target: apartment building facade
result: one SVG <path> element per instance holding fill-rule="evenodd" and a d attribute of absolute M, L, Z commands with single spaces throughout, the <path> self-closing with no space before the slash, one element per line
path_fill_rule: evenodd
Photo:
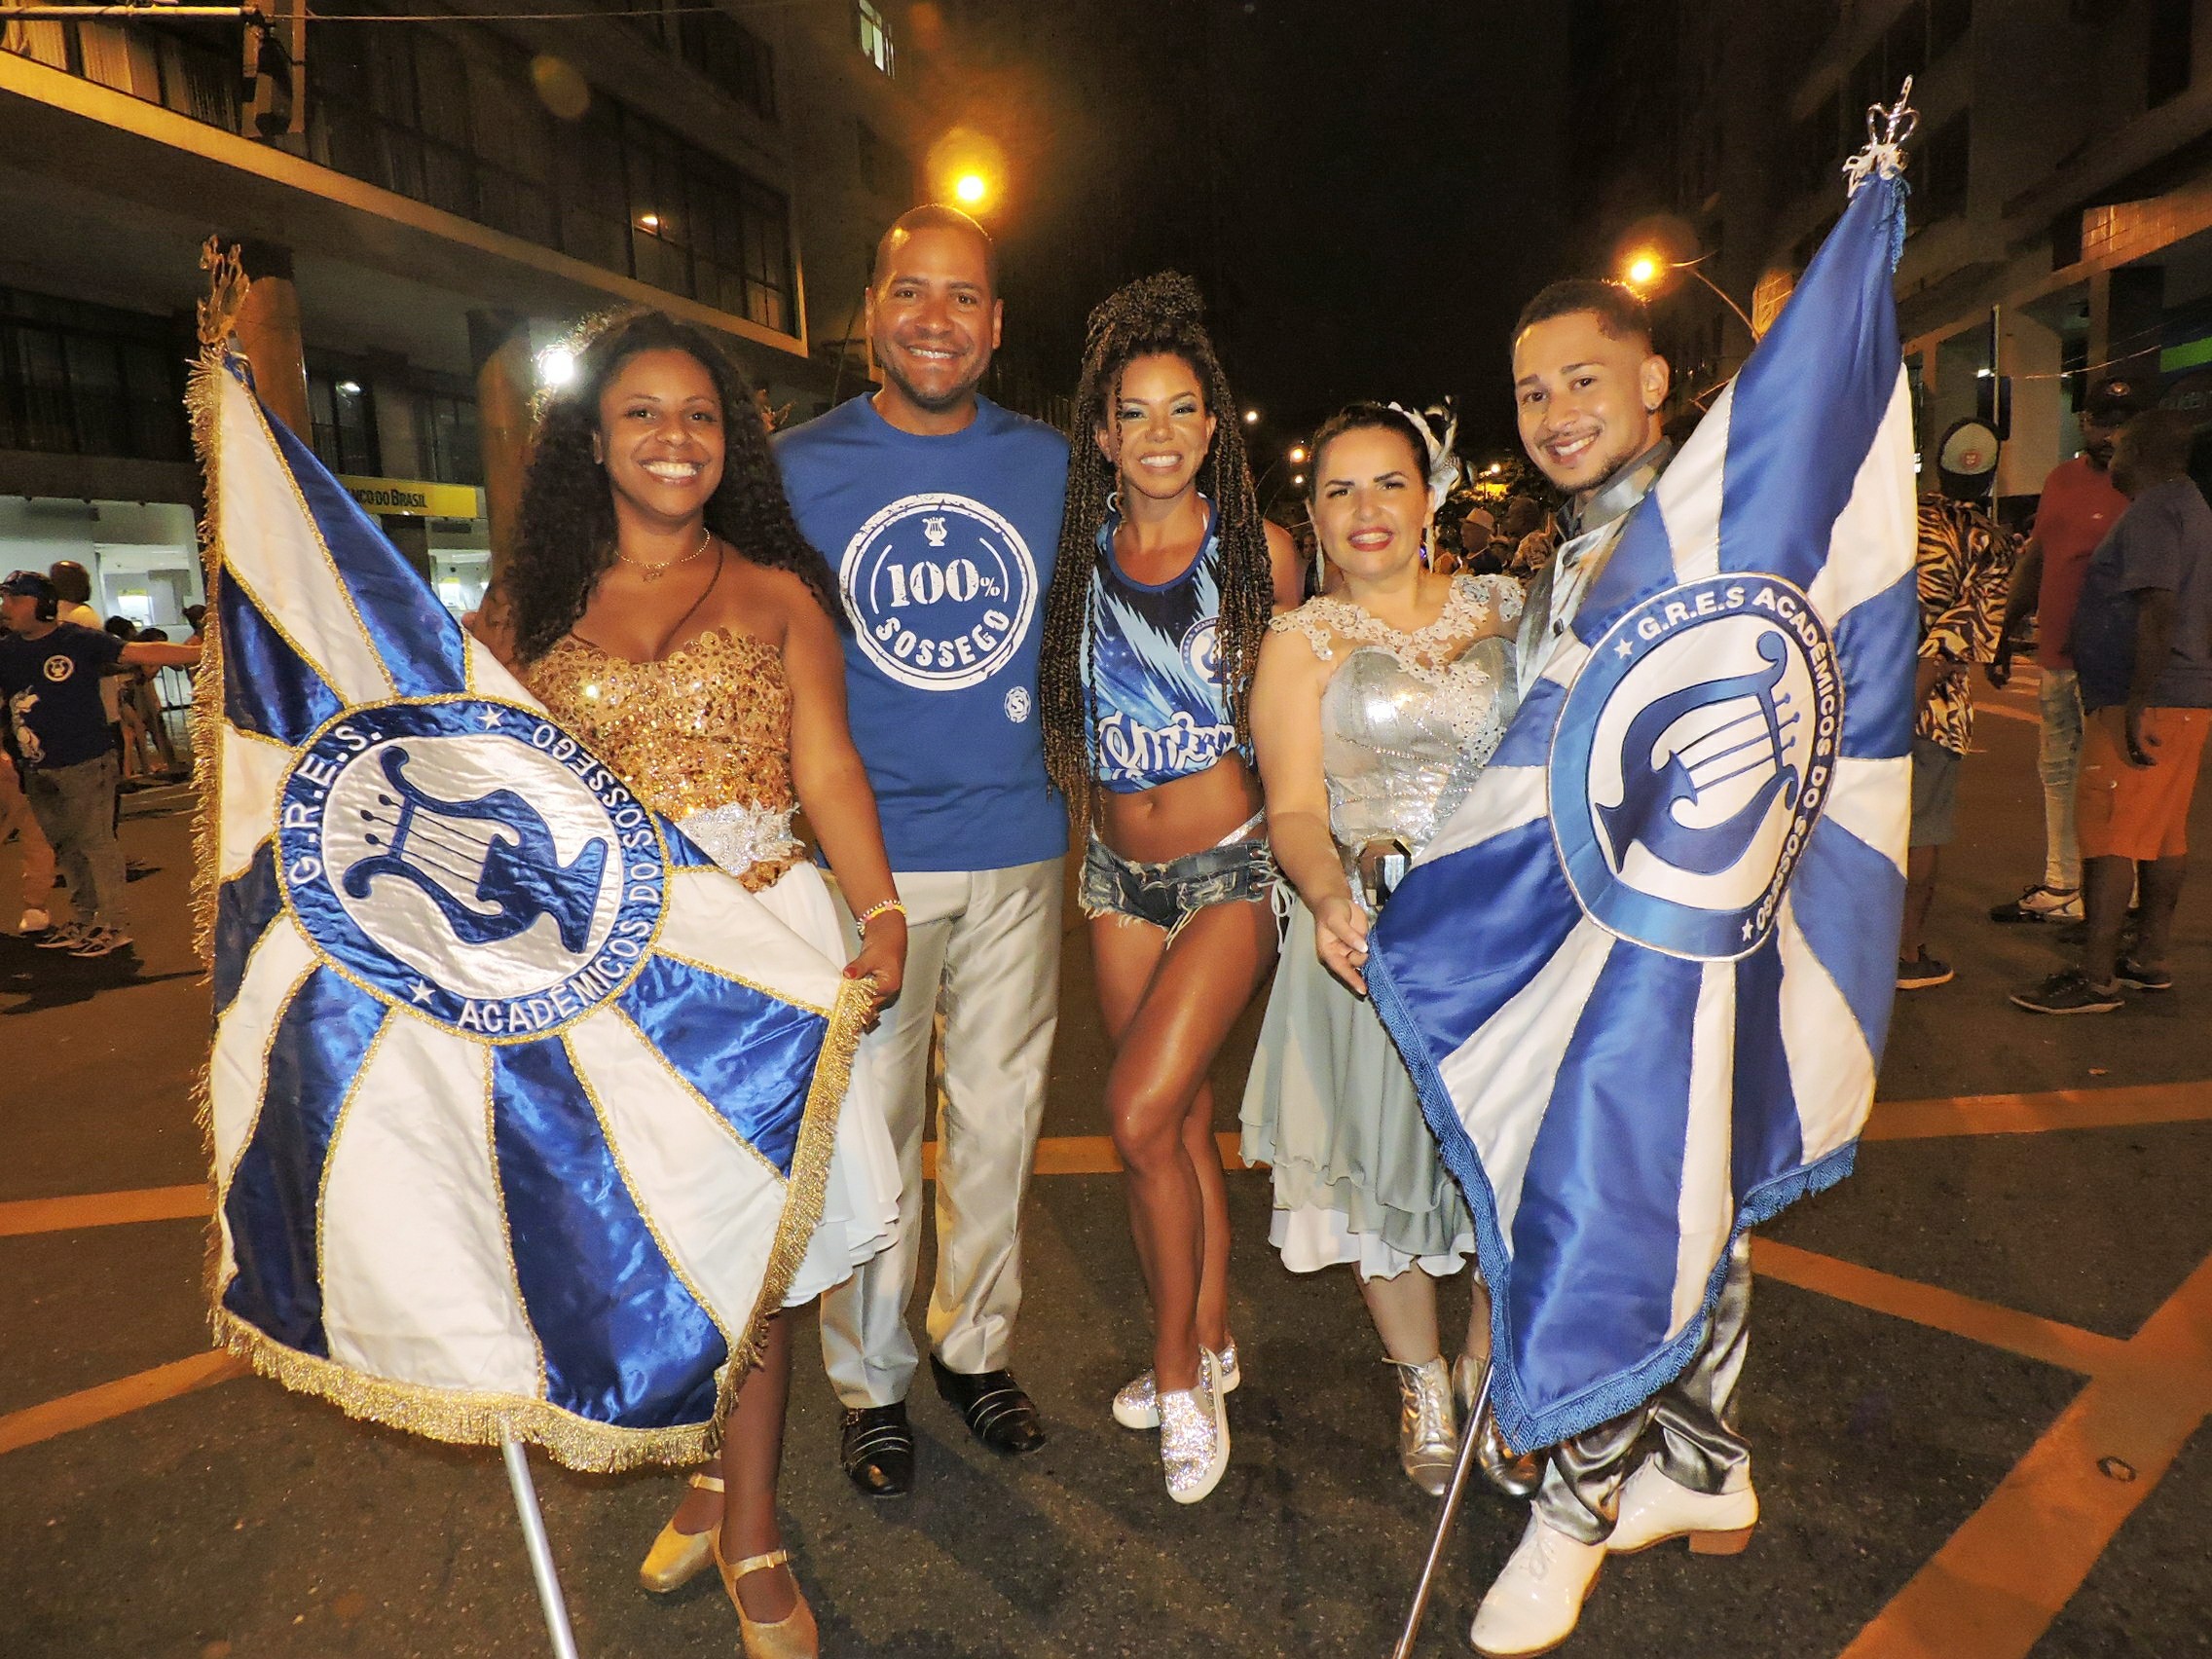
<path fill-rule="evenodd" d="M 714 331 L 779 410 L 805 419 L 870 378 L 856 307 L 880 227 L 931 188 L 918 162 L 944 124 L 942 76 L 903 35 L 908 13 L 885 0 L 767 8 L 671 0 L 550 18 L 528 0 L 453 0 L 441 7 L 330 0 L 308 21 L 288 129 L 261 135 L 270 93 L 241 74 L 243 25 L 233 18 L 22 19 L 0 24 L 0 558 L 13 568 L 76 557 L 93 571 L 99 608 L 167 624 L 200 591 L 192 527 L 198 492 L 181 404 L 201 245 L 210 234 L 240 242 L 259 291 L 256 368 L 266 391 L 458 609 L 476 603 L 512 508 L 531 396 L 560 359 L 550 349 L 579 317 L 625 302 L 655 305 Z"/>

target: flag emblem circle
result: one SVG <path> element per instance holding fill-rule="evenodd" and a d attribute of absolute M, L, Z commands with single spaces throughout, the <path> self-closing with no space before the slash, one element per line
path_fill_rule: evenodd
<path fill-rule="evenodd" d="M 528 1041 L 565 1027 L 626 988 L 651 951 L 666 904 L 667 854 L 655 819 L 614 773 L 541 713 L 519 705 L 476 697 L 434 697 L 355 708 L 331 720 L 300 748 L 280 791 L 277 860 L 287 903 L 319 954 L 370 993 L 481 1041 Z"/>
<path fill-rule="evenodd" d="M 1633 608 L 1601 637 L 1564 702 L 1554 739 L 1549 813 L 1567 873 L 1583 911 L 1610 932 L 1670 955 L 1727 961 L 1751 953 L 1770 933 L 1785 885 L 1828 796 L 1842 725 L 1843 687 L 1829 632 L 1802 589 L 1770 574 L 1721 574 L 1674 587 Z"/>
<path fill-rule="evenodd" d="M 1033 554 L 1013 523 L 987 505 L 962 495 L 927 494 L 899 498 L 876 513 L 851 537 L 840 563 L 839 581 L 863 652 L 882 673 L 900 683 L 930 692 L 957 690 L 979 683 L 1007 665 L 1026 636 L 1037 606 L 1039 582 Z"/>
<path fill-rule="evenodd" d="M 1180 651 L 1186 664 L 1196 676 L 1207 683 L 1218 686 L 1221 682 L 1219 659 L 1218 616 L 1206 615 L 1196 620 L 1186 632 L 1180 643 Z"/>

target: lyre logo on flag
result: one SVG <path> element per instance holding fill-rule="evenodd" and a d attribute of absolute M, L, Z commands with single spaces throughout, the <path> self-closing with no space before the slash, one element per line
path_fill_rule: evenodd
<path fill-rule="evenodd" d="M 1493 1405 L 1514 1447 L 1544 1448 L 1633 1409 L 1681 1372 L 1702 1342 L 1735 1234 L 1849 1172 L 1886 1037 L 1904 883 L 1916 630 L 1912 426 L 1890 285 L 1904 190 L 1894 143 L 1864 162 L 1853 201 L 1770 331 L 1611 541 L 1583 555 L 1596 569 L 1568 628 L 1547 641 L 1512 724 L 1465 800 L 1424 850 L 1379 918 L 1365 973 L 1375 1003 L 1408 1065 L 1442 1158 L 1468 1197 L 1493 1309 Z"/>
<path fill-rule="evenodd" d="M 279 866 L 287 901 L 317 946 L 379 991 L 461 1031 L 507 1037 L 538 1035 L 578 1019 L 629 985 L 650 954 L 666 903 L 666 854 L 656 824 L 624 784 L 543 715 L 517 705 L 473 698 L 410 702 L 364 709 L 336 722 L 302 750 L 283 787 Z"/>
<path fill-rule="evenodd" d="M 645 804 L 460 625 L 306 446 L 260 408 L 243 362 L 211 350 L 192 382 L 195 431 L 208 472 L 210 627 L 196 714 L 215 1026 L 205 1092 L 218 1227 L 211 1288 L 217 1336 L 266 1373 L 363 1417 L 460 1443 L 530 1440 L 582 1469 L 697 1460 L 806 1256 L 822 1209 L 840 1105 L 869 994 L 812 941 L 836 931 L 820 884 L 809 937 Z"/>
<path fill-rule="evenodd" d="M 1550 810 L 1568 877 L 1584 909 L 1617 933 L 1677 955 L 1719 959 L 1749 954 L 1771 927 L 1777 901 L 1825 799 L 1837 747 L 1841 709 L 1834 650 L 1825 627 L 1802 593 L 1782 579 L 1714 576 L 1657 595 L 1624 614 L 1598 643 L 1560 713 Z"/>

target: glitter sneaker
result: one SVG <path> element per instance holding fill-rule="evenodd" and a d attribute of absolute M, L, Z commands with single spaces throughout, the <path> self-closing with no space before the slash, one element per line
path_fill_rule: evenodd
<path fill-rule="evenodd" d="M 1154 1429 L 1161 1423 L 1154 1372 L 1148 1369 L 1118 1391 L 1112 1402 L 1112 1417 L 1121 1425 L 1133 1430 Z M 1225 1394 L 1235 1392 L 1240 1383 L 1241 1377 L 1235 1342 L 1232 1338 L 1217 1355 L 1220 1389 Z"/>
<path fill-rule="evenodd" d="M 1200 1348 L 1198 1382 L 1189 1390 L 1165 1390 L 1159 1393 L 1161 1457 L 1168 1493 L 1177 1503 L 1190 1504 L 1203 1499 L 1215 1489 L 1228 1465 L 1231 1443 L 1224 1396 L 1218 1384 L 1215 1356 Z"/>

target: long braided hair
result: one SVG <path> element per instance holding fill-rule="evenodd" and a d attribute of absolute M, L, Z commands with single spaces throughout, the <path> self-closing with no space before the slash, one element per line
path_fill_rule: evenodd
<path fill-rule="evenodd" d="M 1155 354 L 1177 355 L 1192 369 L 1216 423 L 1212 444 L 1195 478 L 1196 488 L 1213 502 L 1221 609 L 1217 625 L 1218 660 L 1237 745 L 1250 745 L 1249 687 L 1274 604 L 1266 530 L 1247 462 L 1242 423 L 1202 320 L 1203 303 L 1195 282 L 1169 271 L 1128 283 L 1091 311 L 1082 373 L 1076 401 L 1065 507 L 1054 573 L 1047 599 L 1040 667 L 1040 702 L 1047 767 L 1079 822 L 1090 822 L 1095 783 L 1095 688 L 1086 682 L 1082 661 L 1097 618 L 1093 595 L 1100 531 L 1118 476 L 1092 437 L 1110 426 L 1123 370 L 1135 358 Z"/>
<path fill-rule="evenodd" d="M 576 369 L 569 383 L 541 393 L 536 412 L 535 443 L 522 487 L 515 546 L 498 580 L 498 596 L 511 621 L 517 654 L 525 664 L 539 658 L 581 617 L 598 578 L 615 561 L 616 520 L 608 480 L 592 453 L 603 391 L 631 358 L 647 351 L 672 349 L 692 356 L 709 372 L 722 407 L 725 455 L 722 478 L 704 509 L 705 526 L 755 565 L 791 571 L 803 581 L 838 626 L 846 622 L 828 565 L 796 527 L 748 381 L 707 332 L 652 309 L 625 308 L 586 321 L 569 342 Z"/>

